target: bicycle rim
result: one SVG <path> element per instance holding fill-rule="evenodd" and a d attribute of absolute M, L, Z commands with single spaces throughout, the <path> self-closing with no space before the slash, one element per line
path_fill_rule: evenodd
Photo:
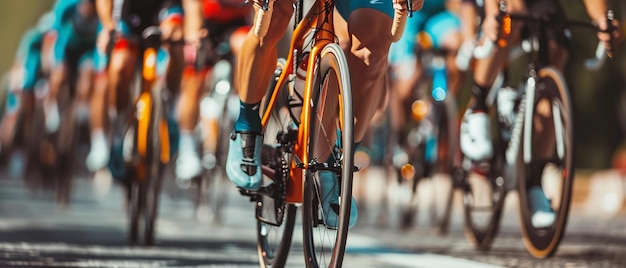
<path fill-rule="evenodd" d="M 257 247 L 259 259 L 261 267 L 284 267 L 290 249 L 293 230 L 295 223 L 296 205 L 286 204 L 284 194 L 286 190 L 286 185 L 289 175 L 290 154 L 281 151 L 277 152 L 276 145 L 281 143 L 278 139 L 278 132 L 286 133 L 291 125 L 291 120 L 284 108 L 275 107 L 273 114 L 264 129 L 264 143 L 262 156 L 263 176 L 263 186 L 268 186 L 273 184 L 280 190 L 279 196 L 257 195 L 257 209 L 261 211 L 261 217 L 280 224 L 270 224 L 257 218 Z M 275 72 L 275 78 L 284 70 L 285 63 L 284 59 L 279 59 L 277 65 L 277 72 Z M 260 113 L 264 114 L 273 90 L 268 90 L 267 94 Z M 284 91 L 281 87 L 279 90 Z M 282 216 L 277 214 L 283 213 Z M 274 88 L 272 83 L 271 88 Z"/>
<path fill-rule="evenodd" d="M 551 107 L 551 116 L 549 121 L 553 127 L 554 138 L 550 139 L 550 145 L 535 144 L 536 141 L 543 140 L 541 136 L 532 136 L 533 153 L 531 162 L 518 171 L 520 180 L 518 187 L 520 199 L 520 217 L 523 241 L 529 253 L 536 258 L 545 258 L 551 256 L 557 249 L 566 227 L 572 191 L 573 175 L 573 124 L 570 104 L 567 87 L 559 71 L 551 67 L 539 69 L 539 90 L 543 89 L 548 94 L 540 94 L 537 99 L 547 97 Z M 529 206 L 529 198 L 527 190 L 527 182 L 532 179 L 531 165 L 535 162 L 539 161 L 534 148 L 550 148 L 547 160 L 541 160 L 547 162 L 541 174 L 541 183 L 543 191 L 550 201 L 556 216 L 554 223 L 546 228 L 535 228 L 531 221 L 532 213 Z M 534 114 L 539 113 L 539 109 L 536 104 Z M 543 130 L 542 135 L 549 131 Z M 546 155 L 540 157 L 545 159 Z"/>
<path fill-rule="evenodd" d="M 306 176 L 303 210 L 303 231 L 305 260 L 307 267 L 341 267 L 343 260 L 346 245 L 352 198 L 353 154 L 354 137 L 353 130 L 354 124 L 350 83 L 347 63 L 342 50 L 337 44 L 329 44 L 322 51 L 314 83 L 309 122 L 309 132 L 308 151 L 309 161 L 316 161 L 323 164 L 332 155 L 338 168 L 340 186 L 336 184 L 332 187 L 339 187 L 338 229 L 329 228 L 324 224 L 326 219 L 322 210 L 322 204 L 329 195 L 322 196 L 320 189 L 319 172 L 309 169 Z"/>

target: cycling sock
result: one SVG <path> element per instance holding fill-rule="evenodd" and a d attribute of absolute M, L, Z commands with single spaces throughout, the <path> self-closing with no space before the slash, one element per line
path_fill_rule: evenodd
<path fill-rule="evenodd" d="M 236 132 L 241 132 L 250 131 L 254 133 L 260 134 L 262 130 L 261 121 L 259 113 L 260 102 L 249 104 L 245 103 L 240 100 L 240 111 L 239 116 L 235 123 L 235 127 L 234 128 Z"/>
<path fill-rule="evenodd" d="M 193 152 L 194 148 L 195 148 L 194 143 L 194 139 L 190 130 L 181 130 L 180 132 L 179 147 L 179 151 L 182 152 Z"/>
<path fill-rule="evenodd" d="M 478 110 L 485 111 L 487 110 L 486 99 L 487 96 L 489 91 L 489 87 L 485 87 L 474 83 L 473 87 L 472 88 L 472 95 L 474 98 L 474 103 L 472 107 L 472 110 L 476 111 Z"/>

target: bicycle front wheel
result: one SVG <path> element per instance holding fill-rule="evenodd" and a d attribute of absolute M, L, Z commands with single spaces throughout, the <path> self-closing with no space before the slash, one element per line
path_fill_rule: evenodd
<path fill-rule="evenodd" d="M 354 152 L 354 124 L 350 80 L 347 62 L 342 50 L 337 44 L 329 44 L 322 50 L 313 86 L 309 117 L 303 119 L 309 128 L 308 149 L 309 168 L 306 173 L 303 208 L 303 237 L 305 259 L 307 267 L 341 267 L 345 250 L 349 225 L 352 196 L 352 184 L 354 164 L 353 156 Z M 333 173 L 337 178 L 332 185 L 322 185 L 320 181 L 322 172 Z M 323 208 L 325 203 L 327 207 L 329 202 L 338 202 L 340 206 L 330 206 L 333 211 L 325 214 Z M 330 219 L 330 213 L 336 213 L 336 219 Z M 331 182 L 325 179 L 325 183 Z"/>
<path fill-rule="evenodd" d="M 573 123 L 568 91 L 565 81 L 559 71 L 552 67 L 540 68 L 533 113 L 533 126 L 534 130 L 530 132 L 530 147 L 526 146 L 531 152 L 529 161 L 525 161 L 525 167 L 518 169 L 521 230 L 524 243 L 529 253 L 536 258 L 545 258 L 550 256 L 555 252 L 564 233 L 567 221 L 572 192 L 573 176 Z M 555 214 L 555 220 L 548 226 L 535 226 L 532 219 L 533 215 L 530 206 L 531 198 L 537 198 L 536 189 L 541 189 L 548 200 Z M 534 191 L 531 195 L 531 185 Z M 525 156 L 522 151 L 521 156 Z M 542 186 L 538 188 L 533 186 Z"/>

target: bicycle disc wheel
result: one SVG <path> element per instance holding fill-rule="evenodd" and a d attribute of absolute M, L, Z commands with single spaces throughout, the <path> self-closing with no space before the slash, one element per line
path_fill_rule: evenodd
<path fill-rule="evenodd" d="M 264 142 L 262 157 L 263 178 L 262 189 L 272 189 L 256 196 L 257 208 L 257 249 L 261 267 L 284 267 L 290 249 L 296 214 L 296 205 L 285 203 L 286 184 L 289 178 L 289 167 L 291 158 L 289 153 L 289 149 L 282 146 L 286 141 L 280 139 L 289 138 L 278 133 L 288 133 L 292 121 L 285 109 L 287 95 L 285 90 L 281 87 L 280 98 L 272 112 L 270 119 L 264 129 Z M 264 101 L 261 110 L 262 114 L 266 113 L 267 105 L 276 83 L 276 79 L 285 68 L 285 59 L 278 59 L 277 68 Z"/>
<path fill-rule="evenodd" d="M 529 253 L 536 258 L 545 258 L 550 256 L 555 252 L 564 233 L 566 227 L 572 191 L 573 175 L 573 123 L 568 91 L 565 81 L 559 71 L 552 67 L 539 69 L 539 80 L 533 113 L 533 127 L 544 127 L 539 131 L 531 131 L 531 155 L 530 162 L 526 163 L 518 172 L 519 183 L 518 187 L 520 200 L 520 214 L 522 237 L 525 245 Z M 541 188 L 555 213 L 555 220 L 550 226 L 543 228 L 535 228 L 531 220 L 532 214 L 529 203 L 528 181 L 540 179 Z M 537 118 L 543 115 L 548 106 L 549 116 L 547 120 L 543 120 L 538 124 Z M 536 171 L 537 164 L 543 166 L 543 170 Z M 553 138 L 545 136 L 552 134 Z"/>
<path fill-rule="evenodd" d="M 343 260 L 347 239 L 352 197 L 352 183 L 354 168 L 354 125 L 350 79 L 347 62 L 342 50 L 337 44 L 328 44 L 322 51 L 319 59 L 317 71 L 314 77 L 310 116 L 304 123 L 308 120 L 309 127 L 308 148 L 309 168 L 306 173 L 303 209 L 303 238 L 305 259 L 307 267 L 341 267 Z M 327 224 L 322 208 L 324 201 L 329 202 L 332 194 L 321 195 L 320 172 L 315 168 L 323 167 L 325 163 L 329 164 L 328 172 L 335 172 L 338 178 L 337 182 L 330 191 L 339 191 L 339 207 L 336 211 L 338 220 L 338 227 Z M 332 158 L 336 161 L 327 161 Z"/>

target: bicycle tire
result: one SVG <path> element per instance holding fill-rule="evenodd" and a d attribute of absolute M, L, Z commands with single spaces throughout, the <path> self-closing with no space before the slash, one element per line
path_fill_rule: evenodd
<path fill-rule="evenodd" d="M 262 267 L 284 267 L 290 250 L 291 243 L 297 209 L 295 205 L 291 204 L 284 204 L 281 209 L 284 209 L 285 214 L 279 224 L 273 225 L 265 222 L 257 218 L 257 248 L 260 265 Z M 279 131 L 285 132 L 290 125 L 291 121 L 290 117 L 281 117 L 279 113 L 282 101 L 286 104 L 285 100 L 287 96 L 284 87 L 277 89 L 283 91 L 279 93 L 281 98 L 277 103 L 277 107 L 272 111 L 266 111 L 272 93 L 276 85 L 276 78 L 284 71 L 286 63 L 285 59 L 278 59 L 276 71 L 272 79 L 260 110 L 261 114 L 268 112 L 273 114 L 264 129 L 264 148 L 273 148 L 277 142 L 277 135 Z M 266 150 L 262 155 L 263 175 L 263 186 L 267 186 L 276 181 L 281 181 L 286 184 L 289 177 L 289 167 L 291 158 L 288 154 L 278 153 L 270 153 Z M 264 215 L 275 213 L 276 200 L 268 196 L 257 196 L 257 208 L 262 210 L 267 209 Z M 279 202 L 284 202 L 284 196 L 281 196 Z"/>
<path fill-rule="evenodd" d="M 75 157 L 78 138 L 75 136 L 78 127 L 73 116 L 73 107 L 69 107 L 68 111 L 64 111 L 64 120 L 61 124 L 57 139 L 57 153 L 58 177 L 56 193 L 57 202 L 64 207 L 68 206 L 71 200 L 72 187 L 75 165 Z"/>
<path fill-rule="evenodd" d="M 539 102 L 539 98 L 548 97 L 552 105 L 552 121 L 555 127 L 562 130 L 561 135 L 555 130 L 555 148 L 551 157 L 551 165 L 558 169 L 559 176 L 546 176 L 545 167 L 542 174 L 543 188 L 548 198 L 552 197 L 552 205 L 556 215 L 556 219 L 552 225 L 546 228 L 535 228 L 531 221 L 531 212 L 528 203 L 527 181 L 531 179 L 532 174 L 530 170 L 533 161 L 539 161 L 534 159 L 518 171 L 518 185 L 521 227 L 523 242 L 529 254 L 536 258 L 546 258 L 554 254 L 564 234 L 567 223 L 572 192 L 573 176 L 573 120 L 567 85 L 561 73 L 555 67 L 544 67 L 538 71 L 538 92 L 535 97 L 535 103 Z M 551 193 L 545 188 L 556 185 L 549 180 L 557 181 L 560 187 Z M 562 150 L 559 157 L 558 140 L 562 136 L 561 144 Z M 520 158 L 523 155 L 520 149 Z M 537 112 L 534 108 L 533 113 Z M 532 137 L 533 141 L 537 139 Z"/>
<path fill-rule="evenodd" d="M 317 172 L 311 169 L 311 162 L 306 172 L 303 208 L 303 238 L 306 267 L 341 267 L 345 252 L 348 230 L 352 198 L 352 189 L 354 166 L 354 121 L 352 107 L 351 82 L 347 62 L 343 51 L 335 42 L 327 45 L 322 49 L 314 77 L 310 116 L 309 120 L 308 155 L 310 160 L 320 159 L 325 162 L 324 154 L 330 150 L 339 165 L 340 193 L 338 216 L 339 223 L 336 230 L 324 226 L 324 215 L 321 204 L 323 200 L 319 190 L 321 188 Z M 336 142 L 333 135 L 337 135 Z"/>
<path fill-rule="evenodd" d="M 163 124 L 167 124 L 165 120 L 165 106 L 162 94 L 162 89 L 157 87 L 153 88 L 151 92 L 152 100 L 152 111 L 150 121 L 150 131 L 148 155 L 147 176 L 144 182 L 146 188 L 145 202 L 146 206 L 144 212 L 144 222 L 145 226 L 144 231 L 144 244 L 148 246 L 153 245 L 155 240 L 156 222 L 158 215 L 158 211 L 162 178 L 162 173 L 163 165 L 161 157 L 162 151 L 162 141 L 161 132 Z"/>
<path fill-rule="evenodd" d="M 141 207 L 140 203 L 141 197 L 142 187 L 140 182 L 136 179 L 133 179 L 127 187 L 128 194 L 128 200 L 129 228 L 128 237 L 130 244 L 137 244 L 139 239 L 139 231 L 140 223 Z"/>

